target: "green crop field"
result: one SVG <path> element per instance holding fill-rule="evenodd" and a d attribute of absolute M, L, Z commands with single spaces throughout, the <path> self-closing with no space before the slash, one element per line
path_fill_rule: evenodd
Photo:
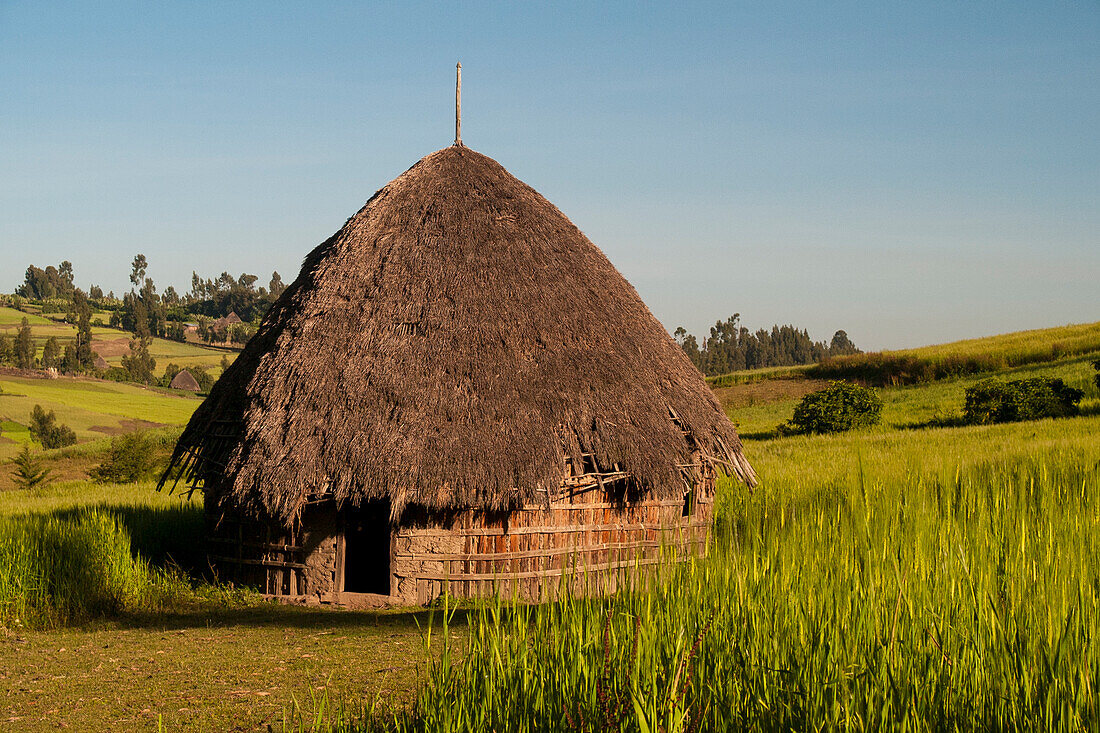
<path fill-rule="evenodd" d="M 343 612 L 276 606 L 211 583 L 201 574 L 201 513 L 196 503 L 155 492 L 151 484 L 116 486 L 73 480 L 33 492 L 0 491 L 0 556 L 7 536 L 60 547 L 79 538 L 113 572 L 85 592 L 34 596 L 20 626 L 11 621 L 22 578 L 42 571 L 15 550 L 0 579 L 0 659 L 0 717 L 25 728 L 109 729 L 124 726 L 172 730 L 343 729 L 353 725 L 389 730 L 661 730 L 1096 730 L 1100 721 L 1100 394 L 1093 380 L 1095 352 L 1039 360 L 999 371 L 997 378 L 1056 376 L 1085 391 L 1080 417 L 988 426 L 952 426 L 967 389 L 985 374 L 882 389 L 883 424 L 840 435 L 779 437 L 775 432 L 802 395 L 825 383 L 789 373 L 737 381 L 715 391 L 744 436 L 745 452 L 762 480 L 754 493 L 729 480 L 720 482 L 713 544 L 708 558 L 648 578 L 649 585 L 611 597 L 526 607 L 491 601 L 455 609 Z M 134 388 L 138 393 L 58 396 L 67 409 L 178 426 L 197 402 Z M 47 461 L 93 460 L 104 440 L 47 453 Z M 4 378 L 4 393 L 36 388 Z M 132 568 L 120 550 L 127 542 L 135 555 Z M 1018 343 L 1001 336 L 990 347 Z"/>

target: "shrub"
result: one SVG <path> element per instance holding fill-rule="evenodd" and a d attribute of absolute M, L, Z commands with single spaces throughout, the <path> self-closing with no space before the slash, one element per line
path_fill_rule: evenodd
<path fill-rule="evenodd" d="M 1093 369 L 1097 370 L 1097 374 L 1093 376 L 1097 388 L 1100 389 L 1100 360 L 1096 360 L 1092 362 Z"/>
<path fill-rule="evenodd" d="M 875 389 L 840 381 L 833 381 L 827 388 L 806 395 L 796 407 L 792 419 L 779 430 L 786 434 L 807 433 L 833 433 L 876 424 L 880 421 L 883 403 Z"/>
<path fill-rule="evenodd" d="M 155 464 L 155 444 L 144 432 L 132 432 L 112 438 L 111 444 L 103 461 L 89 472 L 90 478 L 102 483 L 129 483 L 139 481 L 152 475 Z"/>
<path fill-rule="evenodd" d="M 29 429 L 31 436 L 46 449 L 52 449 L 64 447 L 75 444 L 77 440 L 74 431 L 68 426 L 57 423 L 55 414 L 52 410 L 47 413 L 40 405 L 35 405 L 32 411 Z"/>
<path fill-rule="evenodd" d="M 1065 385 L 1063 380 L 1049 377 L 1037 377 L 1003 382 L 993 379 L 987 379 L 966 390 L 965 420 L 972 424 L 986 424 L 1032 420 L 1050 417 L 1063 417 L 1077 414 L 1077 406 L 1083 396 L 1083 391 Z"/>

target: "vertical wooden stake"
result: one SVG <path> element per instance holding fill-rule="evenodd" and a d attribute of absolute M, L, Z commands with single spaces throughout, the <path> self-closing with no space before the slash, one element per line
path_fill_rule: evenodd
<path fill-rule="evenodd" d="M 462 146 L 461 133 L 461 63 L 459 62 L 456 67 L 456 107 L 455 130 L 455 145 Z"/>

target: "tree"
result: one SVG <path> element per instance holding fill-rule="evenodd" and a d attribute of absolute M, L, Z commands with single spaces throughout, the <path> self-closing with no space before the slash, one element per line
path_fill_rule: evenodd
<path fill-rule="evenodd" d="M 10 363 L 13 359 L 13 354 L 11 341 L 9 339 L 6 335 L 0 334 L 0 364 Z"/>
<path fill-rule="evenodd" d="M 16 467 L 11 475 L 16 486 L 21 489 L 29 490 L 41 487 L 48 483 L 51 479 L 51 472 L 42 466 L 39 457 L 32 453 L 29 445 L 24 443 L 21 452 L 10 462 Z"/>
<path fill-rule="evenodd" d="M 74 288 L 74 276 L 72 263 L 67 260 L 61 262 L 58 270 L 59 278 L 65 284 L 67 292 L 71 293 Z"/>
<path fill-rule="evenodd" d="M 283 282 L 280 275 L 277 271 L 274 271 L 270 280 L 268 290 L 272 301 L 277 300 L 285 290 L 286 286 Z"/>
<path fill-rule="evenodd" d="M 77 347 L 73 344 L 67 344 L 64 349 L 63 355 L 60 362 L 60 371 L 67 373 L 78 373 L 82 371 L 81 365 L 77 356 Z"/>
<path fill-rule="evenodd" d="M 93 301 L 100 301 L 104 299 L 104 294 L 100 286 L 94 284 L 90 286 L 88 293 L 88 298 Z"/>
<path fill-rule="evenodd" d="M 61 353 L 61 349 L 57 338 L 51 336 L 44 344 L 41 360 L 42 367 L 46 369 L 53 368 L 58 368 L 60 365 Z"/>
<path fill-rule="evenodd" d="M 145 276 L 148 265 L 146 257 L 142 254 L 137 254 L 132 261 L 132 268 L 130 280 L 135 288 L 141 287 L 145 280 Z"/>
<path fill-rule="evenodd" d="M 130 354 L 122 357 L 122 366 L 131 381 L 146 384 L 151 384 L 155 382 L 154 372 L 156 365 L 155 359 L 149 353 L 148 348 L 151 338 L 136 338 L 130 341 Z"/>
<path fill-rule="evenodd" d="M 123 308 L 121 318 L 121 327 L 133 333 L 136 339 L 143 339 L 148 338 L 152 335 L 149 326 L 149 314 L 146 305 L 138 295 L 132 292 L 126 294 L 123 299 Z"/>
<path fill-rule="evenodd" d="M 683 327 L 679 327 L 674 331 L 674 336 L 681 348 L 697 368 L 702 371 L 704 367 L 702 354 L 701 353 L 695 336 L 687 333 Z"/>
<path fill-rule="evenodd" d="M 91 347 L 92 340 L 91 321 L 92 310 L 89 299 L 77 288 L 73 294 L 73 308 L 76 314 L 77 328 L 77 334 L 75 342 L 75 352 L 76 368 L 72 371 L 85 372 L 94 368 L 95 355 Z"/>
<path fill-rule="evenodd" d="M 29 323 L 25 316 L 21 322 L 21 326 L 16 336 L 13 351 L 13 360 L 17 368 L 24 369 L 30 369 L 34 367 L 35 354 L 36 349 Z"/>
<path fill-rule="evenodd" d="M 837 330 L 833 336 L 829 346 L 829 355 L 834 356 L 861 353 L 859 349 L 851 342 L 847 334 L 844 330 Z"/>
<path fill-rule="evenodd" d="M 806 364 L 816 362 L 833 353 L 830 346 L 822 342 L 814 342 L 805 329 L 798 329 L 792 325 L 774 325 L 770 330 L 760 329 L 753 333 L 741 324 L 739 314 L 735 313 L 725 321 L 718 321 L 710 330 L 710 334 L 700 347 L 698 341 L 682 327 L 677 328 L 674 335 L 681 348 L 704 374 L 717 375 L 745 369 Z M 839 331 L 833 336 L 837 349 L 851 349 L 847 353 L 857 352 L 844 331 Z"/>
<path fill-rule="evenodd" d="M 41 406 L 36 404 L 32 411 L 29 431 L 32 437 L 46 449 L 54 449 L 76 444 L 76 437 L 74 432 L 70 427 L 57 423 L 54 411 L 46 412 Z"/>

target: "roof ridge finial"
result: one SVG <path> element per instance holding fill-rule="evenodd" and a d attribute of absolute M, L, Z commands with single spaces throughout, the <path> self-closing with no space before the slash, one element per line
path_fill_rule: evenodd
<path fill-rule="evenodd" d="M 459 147 L 463 146 L 461 138 L 461 62 L 456 64 L 456 95 L 455 140 L 454 144 Z"/>

